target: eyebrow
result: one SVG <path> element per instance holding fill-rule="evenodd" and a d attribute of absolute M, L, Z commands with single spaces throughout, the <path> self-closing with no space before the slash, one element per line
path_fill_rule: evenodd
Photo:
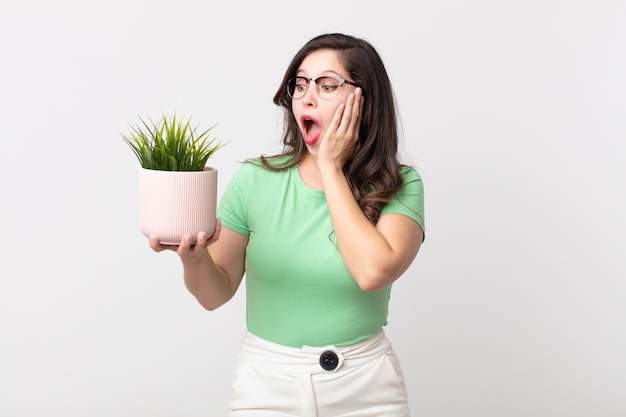
<path fill-rule="evenodd" d="M 344 78 L 344 77 L 340 75 L 340 74 L 333 70 L 325 70 L 320 73 L 323 75 L 319 75 L 318 77 L 314 77 L 317 78 L 320 76 L 324 76 L 329 74 L 326 73 L 331 73 L 335 75 L 340 78 Z M 296 76 L 301 75 L 301 73 L 305 72 L 307 72 L 302 69 L 298 69 L 297 73 L 296 71 Z"/>

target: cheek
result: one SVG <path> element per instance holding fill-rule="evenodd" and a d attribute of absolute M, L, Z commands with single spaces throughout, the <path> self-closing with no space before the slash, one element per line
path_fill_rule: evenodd
<path fill-rule="evenodd" d="M 296 106 L 292 105 L 291 108 L 292 112 L 292 116 L 296 122 L 299 127 L 300 125 L 300 117 L 302 113 L 302 112 L 297 109 Z"/>
<path fill-rule="evenodd" d="M 345 102 L 337 98 L 333 100 L 325 103 L 320 108 L 320 119 L 323 120 L 325 125 L 328 125 L 332 120 L 340 104 Z"/>

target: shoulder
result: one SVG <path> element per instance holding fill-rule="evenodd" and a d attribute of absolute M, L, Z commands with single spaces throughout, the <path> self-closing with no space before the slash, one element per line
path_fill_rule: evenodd
<path fill-rule="evenodd" d="M 388 203 L 381 211 L 381 216 L 385 214 L 401 214 L 411 218 L 417 222 L 424 231 L 424 189 L 421 177 L 414 167 L 406 166 L 401 166 L 400 171 L 403 181 L 403 186 L 398 192 L 391 197 Z"/>
<path fill-rule="evenodd" d="M 405 185 L 412 182 L 420 182 L 422 181 L 421 177 L 418 172 L 414 167 L 406 165 L 402 165 L 400 168 L 400 173 L 403 180 L 403 184 Z"/>
<path fill-rule="evenodd" d="M 288 176 L 290 169 L 277 170 L 279 169 L 271 169 L 263 162 L 261 158 L 247 159 L 242 163 L 239 169 L 235 174 L 231 181 L 243 188 L 257 187 L 263 184 L 270 184 L 276 181 L 280 181 Z M 280 160 L 277 161 L 277 158 L 272 157 L 267 159 L 272 167 L 280 168 Z"/>
<path fill-rule="evenodd" d="M 285 156 L 271 156 L 273 157 L 254 158 L 245 160 L 242 164 L 240 171 L 250 174 L 254 173 L 259 174 L 263 174 L 281 172 L 289 169 L 284 167 L 289 163 L 291 159 Z"/>
<path fill-rule="evenodd" d="M 238 170 L 235 174 L 233 180 L 240 181 L 246 181 L 256 177 L 264 175 L 268 170 L 263 164 L 260 158 L 256 158 L 254 159 L 249 159 L 242 162 Z"/>
<path fill-rule="evenodd" d="M 401 194 L 408 192 L 423 194 L 424 190 L 424 186 L 421 177 L 415 167 L 409 166 L 404 165 L 400 167 L 400 173 L 402 180 L 402 186 L 399 192 Z"/>

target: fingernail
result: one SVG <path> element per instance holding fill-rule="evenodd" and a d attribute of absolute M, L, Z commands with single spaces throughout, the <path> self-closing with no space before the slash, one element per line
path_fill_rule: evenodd
<path fill-rule="evenodd" d="M 205 232 L 201 232 L 199 236 L 199 240 L 206 240 L 207 238 L 207 234 Z"/>
<path fill-rule="evenodd" d="M 184 243 L 190 243 L 191 241 L 191 236 L 189 235 L 185 235 L 183 239 Z"/>

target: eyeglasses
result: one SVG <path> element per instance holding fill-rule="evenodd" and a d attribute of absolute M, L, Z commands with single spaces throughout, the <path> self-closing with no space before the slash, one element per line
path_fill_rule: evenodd
<path fill-rule="evenodd" d="M 327 100 L 335 98 L 338 95 L 339 89 L 342 85 L 347 84 L 355 86 L 359 86 L 357 83 L 336 77 L 328 76 L 322 76 L 315 79 L 298 76 L 287 81 L 287 94 L 293 99 L 301 99 L 305 94 L 312 80 L 315 84 L 320 98 Z"/>

